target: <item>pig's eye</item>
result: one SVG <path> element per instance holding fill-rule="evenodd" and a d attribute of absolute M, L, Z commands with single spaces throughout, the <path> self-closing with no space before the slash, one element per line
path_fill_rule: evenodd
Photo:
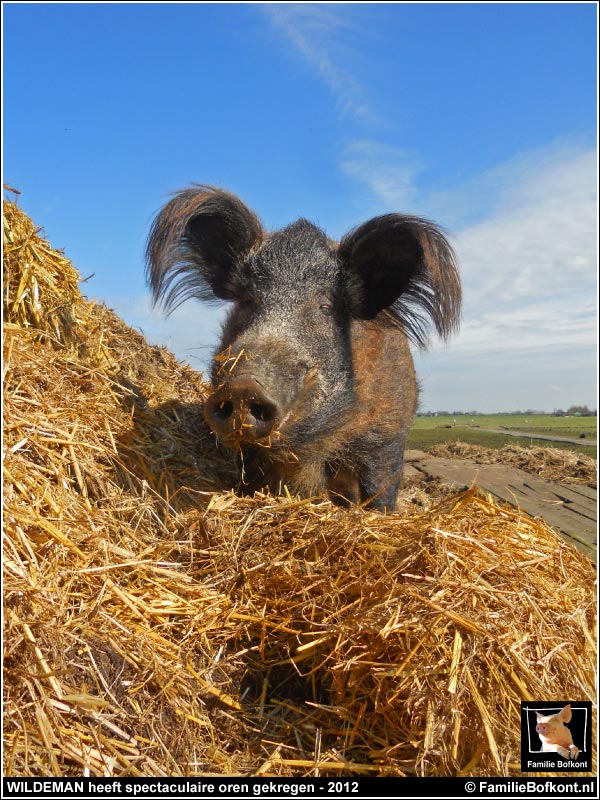
<path fill-rule="evenodd" d="M 328 316 L 332 316 L 333 314 L 333 307 L 331 304 L 327 303 L 323 303 L 319 305 L 319 309 L 323 315 Z"/>

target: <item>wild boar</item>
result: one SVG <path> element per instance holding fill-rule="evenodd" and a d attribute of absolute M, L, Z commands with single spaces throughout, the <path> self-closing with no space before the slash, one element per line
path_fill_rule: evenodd
<path fill-rule="evenodd" d="M 382 510 L 394 510 L 402 473 L 406 439 L 416 410 L 418 390 L 409 342 L 425 347 L 431 325 L 443 339 L 456 329 L 460 317 L 461 287 L 454 251 L 440 228 L 426 219 L 394 213 L 377 216 L 347 233 L 338 244 L 307 219 L 300 219 L 281 230 L 267 233 L 258 218 L 237 196 L 214 187 L 196 186 L 177 193 L 155 218 L 147 243 L 146 274 L 155 300 L 171 310 L 189 298 L 232 303 L 212 365 L 212 393 L 205 402 L 205 421 L 224 444 L 239 448 L 246 490 L 266 488 L 277 493 L 287 486 L 292 493 L 308 496 L 326 491 L 341 504 L 360 503 Z"/>

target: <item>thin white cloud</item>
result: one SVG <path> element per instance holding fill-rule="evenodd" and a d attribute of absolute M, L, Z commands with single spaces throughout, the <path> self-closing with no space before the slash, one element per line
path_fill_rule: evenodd
<path fill-rule="evenodd" d="M 558 147 L 551 160 L 536 153 L 519 156 L 520 172 L 513 163 L 506 166 L 512 176 L 512 184 L 498 189 L 498 207 L 483 220 L 460 231 L 457 237 L 466 282 L 478 303 L 488 304 L 529 300 L 534 303 L 543 298 L 561 295 L 563 312 L 570 313 L 569 301 L 573 302 L 577 293 L 587 294 L 594 290 L 597 258 L 596 247 L 596 154 L 592 149 L 566 150 Z M 456 200 L 460 203 L 461 194 L 459 189 Z"/>
<path fill-rule="evenodd" d="M 351 23 L 346 9 L 344 17 L 330 6 L 310 3 L 261 4 L 260 9 L 313 70 L 317 73 L 333 93 L 341 113 L 363 120 L 373 120 L 375 116 L 367 98 L 365 88 L 349 69 L 345 68 L 342 63 L 351 59 L 352 49 L 342 41 L 344 37 L 349 38 L 358 33 Z"/>
<path fill-rule="evenodd" d="M 576 347 L 595 343 L 596 319 L 596 227 L 597 197 L 596 152 L 590 148 L 561 143 L 521 154 L 450 190 L 425 194 L 418 184 L 418 158 L 399 149 L 364 140 L 347 148 L 343 166 L 345 173 L 365 185 L 384 209 L 424 214 L 446 225 L 446 215 L 459 219 L 478 217 L 477 221 L 455 228 L 453 240 L 460 262 L 465 294 L 464 323 L 455 346 L 482 354 L 491 351 L 562 345 Z"/>
<path fill-rule="evenodd" d="M 461 332 L 453 345 L 453 350 L 458 354 L 467 354 L 485 357 L 509 352 L 528 351 L 538 348 L 571 348 L 592 347 L 595 341 L 596 323 L 596 311 L 595 304 L 589 300 L 578 303 L 576 313 L 565 310 L 559 298 L 545 302 L 513 308 L 509 305 L 467 319 L 463 324 Z"/>
<path fill-rule="evenodd" d="M 561 142 L 520 154 L 450 189 L 425 193 L 419 186 L 419 160 L 414 153 L 364 140 L 346 148 L 341 169 L 369 192 L 379 212 L 393 210 L 422 214 L 454 229 L 453 241 L 459 258 L 464 288 L 464 308 L 462 330 L 447 347 L 434 346 L 432 353 L 415 356 L 423 388 L 422 403 L 424 409 L 477 409 L 488 412 L 533 407 L 545 410 L 584 402 L 595 408 L 597 323 L 597 162 L 594 148 Z"/>
<path fill-rule="evenodd" d="M 421 409 L 426 410 L 477 410 L 484 413 L 532 408 L 550 412 L 557 408 L 566 408 L 572 405 L 586 404 L 595 409 L 597 401 L 596 382 L 593 369 L 594 349 L 590 347 L 546 347 L 499 351 L 494 354 L 460 353 L 451 345 L 447 350 L 438 350 L 415 358 L 421 389 Z"/>
<path fill-rule="evenodd" d="M 448 366 L 477 401 L 469 404 L 485 410 L 534 407 L 550 411 L 556 407 L 582 403 L 595 407 L 597 326 L 596 235 L 596 159 L 593 150 L 557 147 L 553 152 L 522 154 L 509 165 L 506 172 L 495 171 L 503 185 L 498 188 L 496 209 L 480 222 L 459 232 L 457 242 L 465 289 L 464 323 L 450 353 Z M 434 390 L 427 405 L 431 408 L 445 405 Z M 563 389 L 555 388 L 558 377 Z M 493 188 L 488 174 L 485 181 Z"/>
<path fill-rule="evenodd" d="M 415 154 L 398 147 L 394 147 L 372 140 L 354 140 L 343 152 L 341 166 L 343 173 L 358 183 L 363 184 L 383 204 L 401 210 L 413 210 L 419 201 L 416 180 L 421 165 L 420 160 Z"/>

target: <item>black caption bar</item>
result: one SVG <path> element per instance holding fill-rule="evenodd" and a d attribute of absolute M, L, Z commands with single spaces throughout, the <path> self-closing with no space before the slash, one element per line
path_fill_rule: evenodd
<path fill-rule="evenodd" d="M 72 778 L 3 778 L 3 798 L 73 798 L 157 798 L 162 797 L 197 798 L 246 798 L 301 797 L 324 798 L 379 798 L 424 797 L 447 798 L 480 797 L 535 797 L 539 798 L 572 797 L 597 797 L 597 779 L 576 777 L 546 778 L 327 778 L 248 778 L 211 777 L 207 778 L 146 778 L 142 779 Z"/>

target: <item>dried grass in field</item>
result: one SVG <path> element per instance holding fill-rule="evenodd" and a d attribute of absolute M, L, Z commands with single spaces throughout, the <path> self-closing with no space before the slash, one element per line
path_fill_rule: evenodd
<path fill-rule="evenodd" d="M 549 481 L 567 484 L 583 484 L 597 488 L 597 461 L 587 455 L 557 448 L 529 447 L 525 448 L 514 445 L 507 445 L 498 450 L 459 442 L 450 442 L 433 446 L 428 451 L 432 456 L 469 459 L 482 464 L 501 463 L 521 469 Z"/>
<path fill-rule="evenodd" d="M 57 262 L 28 257 L 28 274 L 41 291 L 22 295 L 18 320 L 9 307 L 5 327 L 4 548 L 4 775 L 162 776 L 167 775 L 519 775 L 519 701 L 561 697 L 595 700 L 595 571 L 592 563 L 540 522 L 498 506 L 473 491 L 455 495 L 425 512 L 409 505 L 397 515 L 336 508 L 323 498 L 239 497 L 223 489 L 236 483 L 236 472 L 204 428 L 199 408 L 206 390 L 200 377 L 164 350 L 151 347 L 110 312 L 73 293 L 71 334 L 35 328 L 29 303 L 56 307 L 55 285 L 44 276 Z M 12 238 L 11 286 L 18 285 L 19 253 L 48 253 L 16 208 L 6 214 Z"/>

